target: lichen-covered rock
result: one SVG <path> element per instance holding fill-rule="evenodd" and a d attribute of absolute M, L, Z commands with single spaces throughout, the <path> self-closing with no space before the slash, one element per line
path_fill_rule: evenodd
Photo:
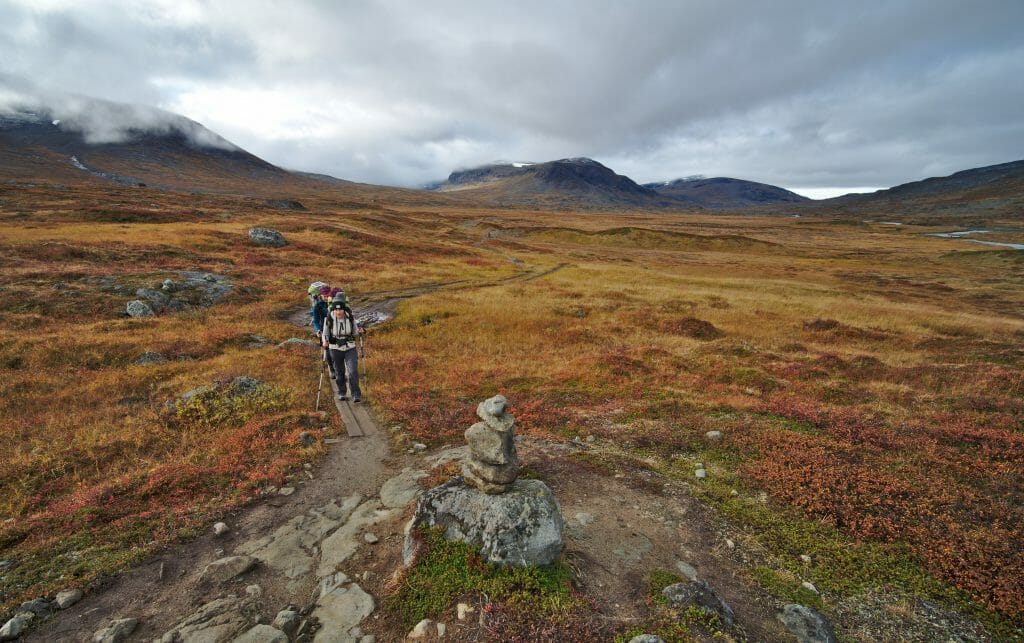
<path fill-rule="evenodd" d="M 477 406 L 477 415 L 483 420 L 473 425 L 466 431 L 465 435 L 469 448 L 469 458 L 464 462 L 463 475 L 466 480 L 485 493 L 494 494 L 505 492 L 516 479 L 519 467 L 513 432 L 514 418 L 506 412 L 507 400 L 499 394 L 482 402 Z"/>
<path fill-rule="evenodd" d="M 76 588 L 59 592 L 55 598 L 55 603 L 58 608 L 65 609 L 75 604 L 82 598 L 83 594 L 82 590 Z"/>
<path fill-rule="evenodd" d="M 145 352 L 133 362 L 136 365 L 156 365 L 166 363 L 167 360 L 165 356 L 160 353 L 151 351 Z"/>
<path fill-rule="evenodd" d="M 154 311 L 150 305 L 144 301 L 140 300 L 132 300 L 127 303 L 126 308 L 126 313 L 131 317 L 135 318 L 150 317 L 154 315 Z"/>
<path fill-rule="evenodd" d="M 258 562 L 256 558 L 245 555 L 225 557 L 214 561 L 208 564 L 201 575 L 201 580 L 217 583 L 226 581 L 236 577 L 244 573 L 250 569 Z"/>
<path fill-rule="evenodd" d="M 0 641 L 10 641 L 17 640 L 28 627 L 35 616 L 32 612 L 20 612 L 6 622 L 0 629 Z"/>
<path fill-rule="evenodd" d="M 562 550 L 564 522 L 558 503 L 550 489 L 540 480 L 517 480 L 501 495 L 488 494 L 466 484 L 462 478 L 454 478 L 446 483 L 425 492 L 421 498 L 415 515 L 407 531 L 404 553 L 404 564 L 410 565 L 417 549 L 415 528 L 421 526 L 439 526 L 444 528 L 446 539 L 465 542 L 475 547 L 484 559 L 494 564 L 522 566 L 550 564 Z"/>
<path fill-rule="evenodd" d="M 92 641 L 95 643 L 119 643 L 128 639 L 128 638 L 137 627 L 139 620 L 134 618 L 116 619 L 107 627 L 94 633 Z"/>
<path fill-rule="evenodd" d="M 799 643 L 835 643 L 837 639 L 832 627 L 826 619 L 814 609 L 797 604 L 787 604 L 777 617 L 789 631 L 796 636 Z"/>
<path fill-rule="evenodd" d="M 281 247 L 287 245 L 287 242 L 282 234 L 278 231 L 268 228 L 260 228 L 252 228 L 248 231 L 249 239 L 258 245 L 272 247 Z"/>
<path fill-rule="evenodd" d="M 718 616 L 724 625 L 729 626 L 734 622 L 734 612 L 711 588 L 705 581 L 691 581 L 687 583 L 678 583 L 665 587 L 661 592 L 671 606 L 684 610 L 690 606 L 694 606 L 706 613 Z"/>
<path fill-rule="evenodd" d="M 233 643 L 289 643 L 289 637 L 284 632 L 269 625 L 263 624 L 257 624 L 233 640 Z"/>
<path fill-rule="evenodd" d="M 150 303 L 155 308 L 161 308 L 166 306 L 170 301 L 170 297 L 163 292 L 147 288 L 138 288 L 135 293 L 137 297 Z"/>
<path fill-rule="evenodd" d="M 316 347 L 320 345 L 315 342 L 307 339 L 292 337 L 276 345 L 278 349 L 284 349 L 294 347 Z"/>
<path fill-rule="evenodd" d="M 229 596 L 206 603 L 196 611 L 183 619 L 161 637 L 161 643 L 175 643 L 181 641 L 230 641 L 253 624 L 245 612 L 252 607 L 235 597 Z"/>

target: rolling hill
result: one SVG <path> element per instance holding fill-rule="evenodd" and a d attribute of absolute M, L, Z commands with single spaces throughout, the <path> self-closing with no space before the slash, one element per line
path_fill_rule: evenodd
<path fill-rule="evenodd" d="M 781 203 L 797 203 L 809 201 L 808 198 L 776 186 L 733 178 L 723 177 L 708 178 L 700 177 L 692 177 L 663 182 L 643 184 L 664 196 L 696 203 L 706 208 L 725 209 L 770 205 Z"/>
<path fill-rule="evenodd" d="M 962 217 L 966 215 L 1005 216 L 1020 217 L 1024 209 L 1024 160 L 1010 162 L 960 171 L 946 177 L 932 177 L 865 194 L 850 194 L 814 203 L 815 207 L 834 210 L 892 214 L 898 212 L 919 215 L 923 214 L 947 217 Z"/>

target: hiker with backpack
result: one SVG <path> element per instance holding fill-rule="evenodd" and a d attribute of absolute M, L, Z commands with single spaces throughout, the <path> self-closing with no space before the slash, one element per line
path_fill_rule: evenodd
<path fill-rule="evenodd" d="M 338 291 L 331 300 L 329 313 L 323 323 L 321 338 L 322 346 L 327 350 L 330 362 L 334 367 L 334 375 L 338 390 L 338 396 L 340 400 L 348 399 L 347 390 L 351 393 L 353 403 L 361 403 L 361 391 L 359 387 L 358 362 L 358 353 L 356 345 L 357 336 L 362 334 L 363 330 L 357 323 L 343 291 Z"/>
<path fill-rule="evenodd" d="M 327 285 L 320 282 L 315 282 L 322 284 L 317 291 L 311 310 L 311 324 L 318 339 L 322 343 L 322 338 L 323 324 L 329 314 L 329 303 L 334 290 Z M 330 375 L 333 379 L 335 376 L 334 366 L 329 357 L 327 350 L 325 348 L 323 358 L 327 363 L 330 371 Z M 313 288 L 311 285 L 310 290 L 312 295 Z"/>
<path fill-rule="evenodd" d="M 317 291 L 316 297 L 313 301 L 311 311 L 311 324 L 319 340 L 321 336 L 323 324 L 329 313 L 329 302 L 332 289 L 324 283 Z"/>

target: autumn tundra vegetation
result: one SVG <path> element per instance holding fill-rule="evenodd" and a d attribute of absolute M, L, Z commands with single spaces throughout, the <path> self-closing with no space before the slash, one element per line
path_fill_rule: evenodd
<path fill-rule="evenodd" d="M 85 184 L 61 187 L 10 183 L 0 187 L 0 485 L 0 559 L 19 561 L 0 581 L 4 609 L 41 594 L 97 582 L 169 543 L 191 537 L 227 510 L 244 506 L 325 448 L 303 441 L 316 393 L 317 357 L 313 351 L 276 345 L 303 332 L 288 319 L 302 308 L 308 283 L 323 278 L 344 285 L 356 304 L 397 301 L 395 319 L 369 331 L 365 394 L 396 442 L 458 443 L 478 401 L 499 393 L 509 397 L 520 435 L 559 442 L 591 437 L 610 448 L 571 455 L 609 473 L 626 462 L 691 484 L 697 497 L 761 545 L 764 563 L 750 568 L 748 579 L 776 597 L 828 604 L 802 590 L 800 579 L 809 577 L 824 597 L 853 596 L 889 587 L 970 613 L 998 637 L 1017 637 L 1024 622 L 1024 370 L 1024 252 L 924 235 L 950 229 L 945 221 L 920 217 L 895 226 L 822 210 L 749 214 L 693 212 L 554 212 L 380 199 L 346 202 L 329 193 L 294 193 L 305 209 L 271 208 L 263 197 Z M 122 315 L 135 290 L 179 279 L 184 272 L 210 273 L 231 280 L 232 290 L 216 304 L 136 319 Z M 282 248 L 254 247 L 245 233 L 253 226 L 273 227 L 289 240 Z M 233 379 L 246 374 L 263 382 L 243 403 L 230 393 Z M 1001 223 L 1006 239 L 1021 243 L 1024 228 L 1012 218 Z M 711 474 L 697 484 L 691 463 L 700 460 Z M 180 402 L 181 393 L 212 382 L 221 383 Z"/>

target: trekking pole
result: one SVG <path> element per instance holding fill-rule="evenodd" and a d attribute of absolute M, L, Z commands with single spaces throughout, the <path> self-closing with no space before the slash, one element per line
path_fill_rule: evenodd
<path fill-rule="evenodd" d="M 362 334 L 359 335 L 359 362 L 360 378 L 364 383 L 368 383 L 366 379 L 366 368 L 363 362 L 365 355 L 365 328 Z"/>
<path fill-rule="evenodd" d="M 322 357 L 321 364 L 316 402 L 315 410 L 318 412 L 319 410 L 320 401 L 324 376 L 324 367 L 326 363 L 326 349 L 322 353 Z"/>

